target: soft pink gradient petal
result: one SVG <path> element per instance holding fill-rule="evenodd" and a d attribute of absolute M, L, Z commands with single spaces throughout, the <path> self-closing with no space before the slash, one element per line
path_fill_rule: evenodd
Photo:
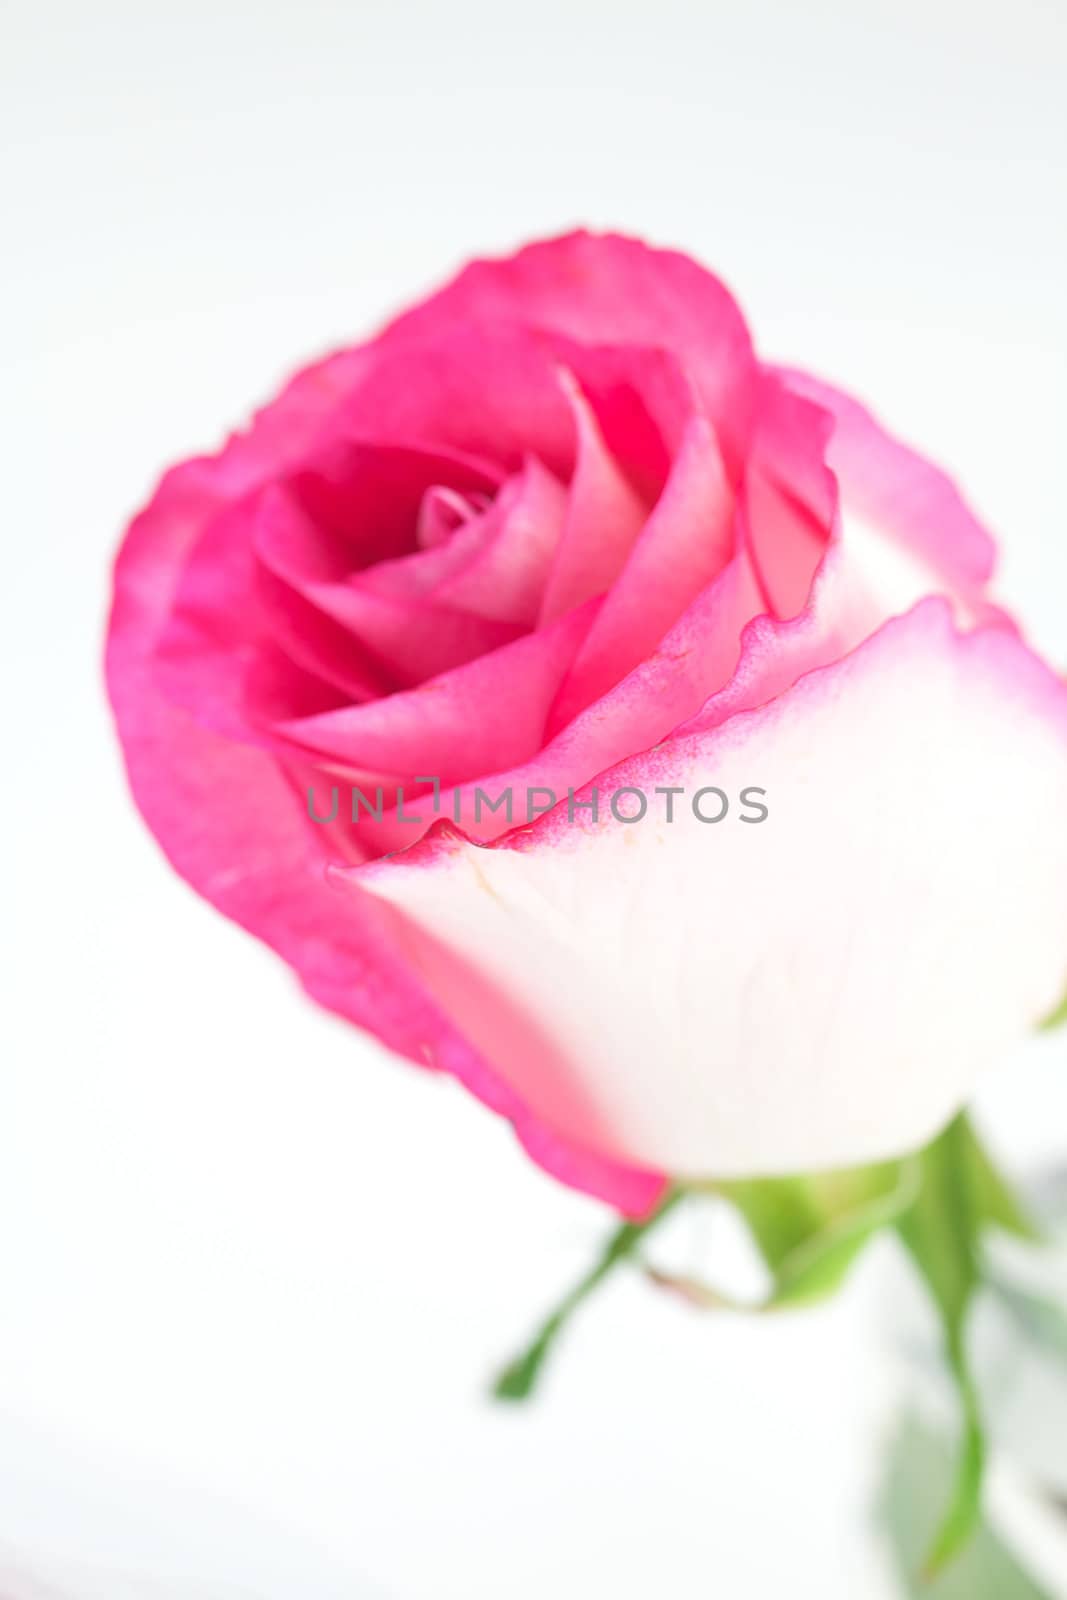
<path fill-rule="evenodd" d="M 832 537 L 837 507 L 837 486 L 825 463 L 826 442 L 833 429 L 832 419 L 823 409 L 795 396 L 775 377 L 765 377 L 742 492 L 743 521 L 750 553 L 771 613 L 785 619 L 798 615 L 807 604 L 816 572 Z"/>
<path fill-rule="evenodd" d="M 327 618 L 340 625 L 397 687 L 411 686 L 489 652 L 519 636 L 520 624 L 482 617 L 448 606 L 436 604 L 432 596 L 409 596 L 379 590 L 372 576 L 331 577 L 313 565 L 315 532 L 304 510 L 288 492 L 277 490 L 265 495 L 258 509 L 254 536 L 256 553 L 266 569 Z"/>
<path fill-rule="evenodd" d="M 287 477 L 286 488 L 305 514 L 300 525 L 304 535 L 298 543 L 295 533 L 291 559 L 299 561 L 311 575 L 331 580 L 410 552 L 424 502 L 431 491 L 445 487 L 462 495 L 492 496 L 505 475 L 492 464 L 454 450 L 345 436 L 332 440 L 302 462 L 298 471 Z"/>
<path fill-rule="evenodd" d="M 493 620 L 532 626 L 536 623 L 547 575 L 563 529 L 567 506 L 567 488 L 533 456 L 501 486 L 492 502 L 431 548 L 422 548 L 394 560 L 385 561 L 363 574 L 363 582 L 383 593 L 434 598 L 439 604 Z"/>
<path fill-rule="evenodd" d="M 765 787 L 771 816 L 761 824 L 702 824 L 683 806 L 673 820 L 574 825 L 561 810 L 487 848 L 445 828 L 410 852 L 346 875 L 396 908 L 406 920 L 410 954 L 443 1004 L 548 1126 L 611 1157 L 690 1176 L 742 1176 L 814 1170 L 892 1157 L 930 1138 L 969 1096 L 981 1071 L 1008 1051 L 1056 1000 L 1067 971 L 1067 690 L 1010 632 L 956 633 L 948 603 L 934 599 L 886 626 L 854 655 L 806 678 L 768 707 L 710 733 L 672 741 L 600 779 L 602 786 L 717 785 L 735 798 L 746 785 Z"/>
<path fill-rule="evenodd" d="M 483 518 L 484 536 L 469 560 L 439 584 L 436 594 L 438 602 L 491 619 L 516 622 L 532 627 L 536 623 L 547 577 L 564 529 L 567 510 L 567 489 L 533 456 L 504 486 Z"/>
<path fill-rule="evenodd" d="M 529 759 L 542 747 L 546 716 L 561 682 L 593 620 L 598 603 L 594 601 L 563 616 L 553 624 L 412 689 L 366 703 L 279 724 L 276 731 L 295 743 L 334 760 L 401 775 L 426 774 L 447 785 Z"/>
<path fill-rule="evenodd" d="M 854 428 L 862 418 L 866 460 L 877 459 L 883 504 L 897 507 L 892 518 L 868 516 L 871 501 L 866 483 L 830 466 L 841 458 L 834 446 L 840 421 L 821 402 L 835 394 L 806 379 L 804 397 L 782 391 L 781 376 L 772 379 L 763 393 L 776 396 L 773 412 L 759 424 L 777 447 L 769 461 L 785 502 L 785 537 L 800 535 L 800 550 L 808 527 L 813 554 L 824 523 L 829 522 L 829 537 L 813 576 L 804 606 L 793 615 L 798 589 L 787 599 L 778 591 L 783 613 L 755 615 L 746 627 L 736 671 L 685 727 L 690 731 L 707 731 L 739 713 L 768 703 L 807 673 L 846 656 L 892 617 L 904 615 L 930 595 L 944 595 L 961 627 L 981 625 L 1018 633 L 1014 620 L 986 598 L 976 574 L 992 562 L 993 545 L 940 472 L 887 435 L 855 403 L 836 396 Z M 764 566 L 782 535 L 773 499 L 745 500 L 744 515 L 747 548 L 761 547 Z M 906 537 L 899 521 L 908 505 L 925 505 L 927 521 Z M 959 534 L 959 545 L 946 539 L 935 523 L 938 505 Z M 899 472 L 895 497 L 889 487 Z M 762 519 L 753 534 L 751 518 Z M 934 502 L 922 500 L 928 490 Z"/>
<path fill-rule="evenodd" d="M 438 523 L 430 541 L 387 561 L 379 563 L 360 574 L 361 584 L 376 592 L 401 598 L 421 600 L 436 597 L 454 574 L 463 570 L 475 558 L 490 536 L 484 509 L 475 509 L 445 532 Z M 433 520 L 441 497 L 450 491 L 435 491 L 428 496 L 423 508 Z M 420 539 L 427 522 L 420 511 L 419 534 Z"/>
<path fill-rule="evenodd" d="M 363 381 L 348 394 L 335 419 L 336 431 L 403 439 L 493 462 L 511 473 L 532 453 L 560 478 L 568 478 L 574 463 L 573 423 L 565 395 L 558 382 L 557 362 L 548 342 L 521 324 L 481 322 L 471 317 L 431 317 L 414 321 L 408 315 L 388 329 L 374 346 Z"/>
<path fill-rule="evenodd" d="M 579 232 L 530 245 L 507 258 L 476 261 L 465 268 L 451 284 L 392 324 L 390 337 L 419 337 L 456 324 L 515 323 L 550 330 L 584 345 L 634 346 L 674 353 L 691 373 L 722 443 L 731 469 L 740 467 L 755 402 L 758 375 L 748 331 L 737 305 L 722 282 L 686 256 L 619 235 Z"/>
<path fill-rule="evenodd" d="M 420 818 L 420 828 L 387 810 L 379 823 L 362 817 L 358 827 L 364 850 L 369 854 L 407 848 L 441 815 L 459 823 L 472 837 L 483 840 L 495 839 L 513 823 L 521 825 L 530 809 L 545 809 L 545 798 L 530 791 L 547 789 L 560 799 L 636 751 L 655 745 L 680 724 L 699 713 L 719 686 L 730 682 L 737 663 L 744 626 L 760 607 L 760 596 L 743 549 L 685 612 L 654 652 L 603 697 L 582 711 L 531 759 L 518 766 L 443 791 L 435 805 L 427 794 L 404 802 L 405 819 Z M 496 797 L 509 788 L 515 797 L 511 821 L 504 810 L 492 813 L 479 800 L 479 790 Z"/>
<path fill-rule="evenodd" d="M 696 386 L 684 363 L 684 353 L 627 345 L 585 345 L 563 335 L 545 332 L 541 338 L 559 367 L 572 376 L 592 410 L 607 449 L 648 504 L 654 503 L 663 489 L 691 418 L 698 412 L 707 417 Z"/>
<path fill-rule="evenodd" d="M 394 944 L 388 921 L 367 897 L 340 908 L 337 891 L 326 881 L 321 839 L 307 819 L 303 800 L 276 761 L 262 750 L 214 734 L 160 695 L 153 656 L 181 562 L 206 520 L 231 493 L 246 492 L 261 469 L 254 441 L 245 436 L 216 463 L 196 462 L 168 474 L 150 507 L 134 522 L 118 559 L 107 655 L 109 689 L 136 802 L 176 870 L 223 913 L 262 939 L 290 964 L 314 999 L 378 1036 L 386 1046 L 416 1061 L 454 1074 L 487 1106 L 513 1121 L 518 1136 L 533 1158 L 562 1181 L 605 1200 L 628 1215 L 645 1214 L 664 1188 L 662 1177 L 572 1146 L 542 1126 L 508 1085 L 446 1018 Z"/>
<path fill-rule="evenodd" d="M 647 658 L 685 610 L 724 567 L 731 554 L 734 540 L 734 501 L 710 423 L 699 414 L 691 418 L 663 493 L 629 552 L 624 567 L 609 592 L 561 692 L 552 717 L 551 728 L 555 732 Z"/>
<path fill-rule="evenodd" d="M 814 401 L 835 419 L 828 449 L 829 464 L 839 480 L 843 496 L 856 517 L 870 522 L 883 537 L 899 545 L 929 566 L 945 586 L 950 585 L 967 598 L 983 588 L 992 576 L 996 565 L 996 543 L 971 512 L 951 479 L 940 469 L 888 433 L 860 403 L 834 387 L 797 370 L 781 368 L 777 374 L 791 390 Z"/>
<path fill-rule="evenodd" d="M 577 458 L 570 487 L 563 529 L 546 580 L 538 620 L 543 627 L 574 607 L 606 592 L 617 576 L 647 516 L 649 509 L 609 452 L 592 408 L 571 375 L 560 373 L 574 414 Z"/>

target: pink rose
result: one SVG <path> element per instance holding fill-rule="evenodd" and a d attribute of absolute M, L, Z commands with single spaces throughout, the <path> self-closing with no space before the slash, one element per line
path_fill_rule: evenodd
<path fill-rule="evenodd" d="M 550 1172 L 634 1214 L 654 1204 L 666 1176 L 769 1174 L 885 1158 L 929 1138 L 966 1099 L 977 1077 L 1052 1005 L 1067 975 L 1067 691 L 987 597 L 995 547 L 944 475 L 885 434 L 861 406 L 813 379 L 760 362 L 728 291 L 690 259 L 621 238 L 577 234 L 473 266 L 371 341 L 309 367 L 219 453 L 174 467 L 130 529 L 117 562 L 107 679 L 135 795 L 175 867 L 212 903 L 275 948 L 314 996 L 409 1058 L 450 1072 L 515 1126 L 524 1145 Z"/>

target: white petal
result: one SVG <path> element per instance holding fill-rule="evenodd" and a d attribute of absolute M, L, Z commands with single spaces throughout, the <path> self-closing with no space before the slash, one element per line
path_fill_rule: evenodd
<path fill-rule="evenodd" d="M 1067 691 L 1009 630 L 957 635 L 946 602 L 933 599 L 887 627 L 844 662 L 811 674 L 765 709 L 737 716 L 713 731 L 666 743 L 600 780 L 602 814 L 615 787 L 634 784 L 650 795 L 649 814 L 639 823 L 568 821 L 566 803 L 536 825 L 483 848 L 445 831 L 353 876 L 399 909 L 410 949 L 445 1008 L 546 1124 L 589 1149 L 673 1173 L 720 1176 L 809 1170 L 887 1157 L 930 1137 L 968 1096 L 977 1076 L 1050 1007 L 1067 976 Z M 696 820 L 690 798 L 706 784 L 726 791 L 732 812 L 717 826 Z M 767 790 L 768 820 L 741 822 L 738 798 L 747 785 Z M 670 825 L 656 785 L 684 785 Z"/>

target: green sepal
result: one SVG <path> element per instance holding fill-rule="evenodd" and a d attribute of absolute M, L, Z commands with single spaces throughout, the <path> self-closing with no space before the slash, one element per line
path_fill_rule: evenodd
<path fill-rule="evenodd" d="M 743 1217 L 772 1278 L 767 1296 L 754 1304 L 739 1301 L 694 1278 L 679 1277 L 648 1269 L 653 1280 L 703 1307 L 765 1312 L 796 1308 L 825 1299 L 838 1290 L 860 1253 L 875 1235 L 901 1215 L 916 1201 L 920 1177 L 917 1158 L 798 1179 L 774 1179 L 723 1183 L 704 1189 L 733 1204 Z"/>
<path fill-rule="evenodd" d="M 994 1227 L 1031 1242 L 1041 1237 L 1033 1220 L 989 1157 L 963 1114 L 923 1151 L 904 1160 L 804 1177 L 675 1184 L 647 1220 L 618 1225 L 593 1265 L 545 1320 L 523 1353 L 503 1370 L 492 1389 L 498 1399 L 513 1401 L 528 1399 L 539 1380 L 547 1358 L 571 1316 L 619 1265 L 638 1259 L 646 1237 L 685 1197 L 713 1196 L 734 1206 L 743 1218 L 771 1276 L 770 1292 L 756 1305 L 743 1303 L 703 1282 L 644 1268 L 654 1280 L 702 1306 L 745 1311 L 772 1311 L 809 1305 L 836 1292 L 865 1246 L 881 1231 L 895 1227 L 922 1277 L 940 1317 L 946 1358 L 958 1392 L 963 1424 L 953 1495 L 926 1560 L 927 1577 L 942 1571 L 967 1542 L 979 1521 L 986 1446 L 977 1397 L 967 1358 L 966 1333 L 969 1312 L 984 1272 L 980 1249 L 983 1232 Z"/>

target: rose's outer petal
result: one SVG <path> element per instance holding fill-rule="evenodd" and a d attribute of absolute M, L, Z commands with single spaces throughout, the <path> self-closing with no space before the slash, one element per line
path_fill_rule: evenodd
<path fill-rule="evenodd" d="M 736 672 L 678 732 L 707 732 L 738 713 L 767 703 L 807 673 L 843 658 L 892 617 L 903 615 L 933 593 L 946 597 L 960 626 L 991 625 L 1017 633 L 1015 620 L 985 597 L 985 581 L 995 561 L 996 547 L 941 471 L 890 437 L 856 403 L 801 374 L 769 373 L 761 391 L 765 404 L 755 430 L 757 447 L 763 446 L 763 468 L 773 473 L 787 519 L 786 537 L 812 529 L 812 550 L 825 526 L 830 533 L 803 609 L 790 616 L 798 597 L 795 568 L 786 590 L 767 597 L 771 612 L 755 617 L 746 628 Z M 745 495 L 741 518 L 766 596 L 768 571 L 780 578 L 790 567 L 774 569 L 779 531 L 775 527 L 775 497 Z"/>
<path fill-rule="evenodd" d="M 671 741 L 600 780 L 602 788 L 719 785 L 734 801 L 747 784 L 765 787 L 771 816 L 763 823 L 700 824 L 683 800 L 673 822 L 569 824 L 564 809 L 486 848 L 443 829 L 405 855 L 348 874 L 404 914 L 413 955 L 452 1014 L 549 1126 L 608 1155 L 689 1176 L 783 1173 L 880 1159 L 927 1139 L 967 1097 L 981 1068 L 997 1059 L 1056 999 L 1067 965 L 1067 688 L 1007 630 L 956 633 L 947 601 L 933 598 L 887 626 L 846 660 L 810 675 L 771 705 L 709 734 Z"/>
<path fill-rule="evenodd" d="M 415 441 L 489 460 L 509 471 L 516 471 L 532 453 L 560 478 L 568 478 L 574 462 L 574 432 L 570 410 L 558 380 L 557 361 L 547 342 L 534 331 L 519 325 L 481 325 L 470 317 L 412 322 L 404 317 L 369 347 L 370 359 L 365 377 L 346 398 L 335 419 L 336 429 Z"/>
<path fill-rule="evenodd" d="M 577 232 L 531 245 L 508 258 L 477 261 L 464 268 L 452 283 L 394 322 L 385 336 L 391 339 L 419 338 L 456 324 L 503 322 L 542 327 L 586 345 L 637 346 L 670 351 L 685 362 L 718 433 L 730 468 L 740 468 L 759 379 L 749 335 L 739 308 L 723 284 L 690 258 L 674 251 L 654 249 L 634 238 Z"/>
<path fill-rule="evenodd" d="M 993 575 L 996 562 L 996 543 L 971 512 L 950 477 L 886 432 L 865 408 L 843 392 L 807 374 L 782 367 L 776 374 L 792 391 L 815 402 L 833 416 L 834 426 L 828 447 L 828 462 L 838 479 L 844 504 L 855 520 L 863 520 L 886 539 L 925 564 L 945 584 L 953 585 L 965 598 L 981 590 Z"/>
<path fill-rule="evenodd" d="M 445 1017 L 394 945 L 371 901 L 339 909 L 338 893 L 325 881 L 322 848 L 277 763 L 263 750 L 216 735 L 160 695 L 153 656 L 186 556 L 208 522 L 224 506 L 249 493 L 287 459 L 297 459 L 320 424 L 320 412 L 353 377 L 354 363 L 347 357 L 306 372 L 217 458 L 189 462 L 167 473 L 149 507 L 133 522 L 118 558 L 107 652 L 108 686 L 135 801 L 175 869 L 219 910 L 277 950 L 317 1001 L 375 1034 L 393 1051 L 452 1073 L 489 1107 L 510 1119 L 530 1155 L 558 1179 L 635 1216 L 649 1211 L 662 1191 L 663 1177 L 571 1146 L 533 1118 L 521 1100 Z"/>
<path fill-rule="evenodd" d="M 387 810 L 380 823 L 363 817 L 358 825 L 361 847 L 368 855 L 410 847 L 420 835 L 411 819 L 419 819 L 424 833 L 439 814 L 459 824 L 471 836 L 483 841 L 500 837 L 510 826 L 530 820 L 572 789 L 577 790 L 636 751 L 647 749 L 721 698 L 712 691 L 730 680 L 738 659 L 742 631 L 759 604 L 758 591 L 744 552 L 740 549 L 718 578 L 703 591 L 651 654 L 604 696 L 583 710 L 526 763 L 441 792 L 436 805 L 428 793 L 404 799 L 404 819 Z M 509 791 L 514 799 L 510 818 L 504 809 L 490 811 L 479 799 L 480 790 L 496 800 Z"/>

